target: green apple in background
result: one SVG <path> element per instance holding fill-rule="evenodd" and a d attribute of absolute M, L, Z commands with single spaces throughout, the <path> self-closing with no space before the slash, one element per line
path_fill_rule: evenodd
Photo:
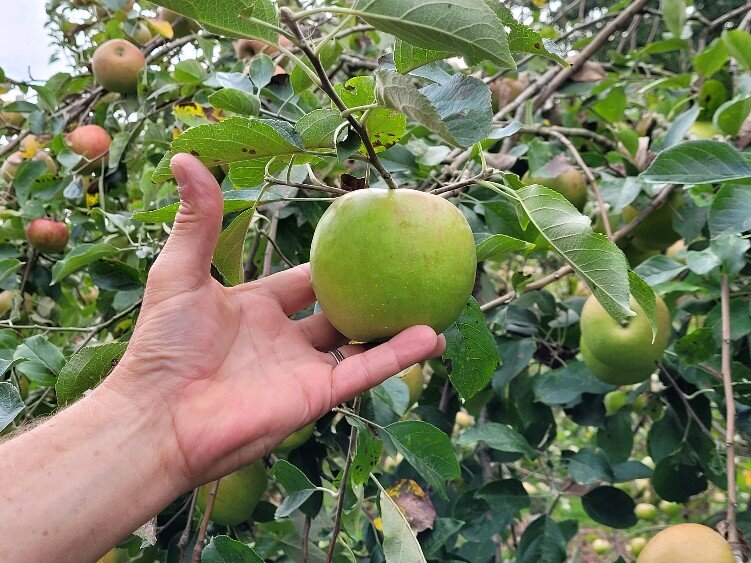
<path fill-rule="evenodd" d="M 581 171 L 572 165 L 564 155 L 557 155 L 540 168 L 526 174 L 521 180 L 527 185 L 538 184 L 549 188 L 561 194 L 580 211 L 584 209 L 587 199 L 587 188 L 586 181 Z"/>
<path fill-rule="evenodd" d="M 656 519 L 658 515 L 658 511 L 656 507 L 652 504 L 646 503 L 640 503 L 635 506 L 634 512 L 639 519 L 648 521 L 652 521 Z"/>
<path fill-rule="evenodd" d="M 318 224 L 312 240 L 310 261 L 311 281 L 321 308 L 336 329 L 352 341 L 367 342 L 385 340 L 411 326 L 422 324 L 430 326 L 437 332 L 443 332 L 456 320 L 467 305 L 474 283 L 476 268 L 475 242 L 469 225 L 460 211 L 444 198 L 416 190 L 360 189 L 338 198 L 326 211 Z"/>
<path fill-rule="evenodd" d="M 220 481 L 210 520 L 216 524 L 228 526 L 236 525 L 249 520 L 258 502 L 265 491 L 267 484 L 267 477 L 263 462 L 259 460 L 224 477 Z M 212 484 L 209 483 L 200 487 L 196 500 L 196 504 L 203 512 L 206 508 Z"/>
<path fill-rule="evenodd" d="M 274 448 L 273 452 L 279 455 L 285 455 L 305 444 L 312 435 L 315 429 L 315 422 L 314 422 L 307 425 L 290 435 Z"/>

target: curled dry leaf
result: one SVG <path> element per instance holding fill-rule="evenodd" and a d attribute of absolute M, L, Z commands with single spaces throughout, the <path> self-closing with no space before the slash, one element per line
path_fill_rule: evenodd
<path fill-rule="evenodd" d="M 418 533 L 432 528 L 436 517 L 436 511 L 430 499 L 421 487 L 413 480 L 403 479 L 398 481 L 386 491 L 400 509 L 414 531 Z"/>

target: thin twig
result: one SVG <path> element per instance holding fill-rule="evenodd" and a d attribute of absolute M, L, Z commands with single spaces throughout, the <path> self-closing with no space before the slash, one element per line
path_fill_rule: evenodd
<path fill-rule="evenodd" d="M 702 431 L 714 442 L 715 439 L 706 425 L 702 422 L 686 397 L 682 389 L 680 388 L 675 380 L 664 366 L 660 362 L 659 364 L 660 370 L 665 376 L 675 390 L 690 417 L 694 420 Z"/>
<path fill-rule="evenodd" d="M 598 33 L 571 62 L 571 66 L 562 69 L 545 85 L 532 106 L 536 109 L 540 109 L 552 94 L 582 67 L 581 66 L 609 41 L 610 36 L 628 23 L 650 0 L 634 0 Z"/>
<path fill-rule="evenodd" d="M 308 551 L 309 535 L 311 524 L 311 518 L 306 515 L 304 523 L 302 537 L 302 543 L 301 547 L 302 551 L 301 563 L 307 563 L 308 559 Z"/>
<path fill-rule="evenodd" d="M 178 546 L 181 556 L 183 552 L 189 541 L 190 533 L 192 522 L 192 518 L 198 493 L 198 489 L 194 489 L 192 492 L 192 496 L 186 524 L 184 529 L 178 541 Z"/>
<path fill-rule="evenodd" d="M 296 16 L 287 6 L 280 9 L 280 19 L 288 26 L 300 43 L 301 49 L 310 62 L 321 83 L 320 87 L 330 98 L 340 112 L 344 112 L 348 109 L 334 89 L 320 60 L 315 54 L 306 40 L 296 20 Z M 366 150 L 371 164 L 391 189 L 398 188 L 391 175 L 382 164 L 365 129 L 354 116 L 348 114 L 346 118 L 350 125 L 358 134 Z"/>
<path fill-rule="evenodd" d="M 556 126 L 528 125 L 524 125 L 518 130 L 523 133 L 538 134 L 549 136 L 553 136 L 556 132 L 571 137 L 581 137 L 589 139 L 599 144 L 608 149 L 613 150 L 617 149 L 617 143 L 609 138 L 584 128 Z"/>
<path fill-rule="evenodd" d="M 736 522 L 737 504 L 736 492 L 735 437 L 736 412 L 733 392 L 731 367 L 732 345 L 730 311 L 730 291 L 728 275 L 724 273 L 721 278 L 721 325 L 722 333 L 721 356 L 721 367 L 723 382 L 726 412 L 726 432 L 725 436 L 726 450 L 726 470 L 728 486 L 728 497 L 726 518 L 728 541 L 735 555 L 742 558 Z"/>
<path fill-rule="evenodd" d="M 582 170 L 595 196 L 598 205 L 606 236 L 611 240 L 613 235 L 609 221 L 607 210 L 595 177 L 591 170 L 584 161 L 578 151 L 570 140 L 566 136 L 554 129 L 550 129 L 547 134 L 556 139 L 564 145 Z"/>
<path fill-rule="evenodd" d="M 442 195 L 445 197 L 450 197 L 460 190 L 474 184 L 479 180 L 485 180 L 491 178 L 497 171 L 493 169 L 489 169 L 480 173 L 473 177 L 463 180 L 445 185 L 441 187 L 430 190 L 430 193 L 437 195 Z"/>
<path fill-rule="evenodd" d="M 279 185 L 292 187 L 304 190 L 313 190 L 326 193 L 329 193 L 333 195 L 343 195 L 349 193 L 347 190 L 323 184 L 312 184 L 288 181 L 273 177 L 274 176 L 266 176 L 265 182 L 271 185 Z"/>
<path fill-rule="evenodd" d="M 266 234 L 269 243 L 265 249 L 262 273 L 262 277 L 266 277 L 271 274 L 272 261 L 275 245 L 272 243 L 276 236 L 279 219 L 278 213 L 275 209 L 271 214 L 269 229 L 267 235 Z"/>
<path fill-rule="evenodd" d="M 334 553 L 336 543 L 341 527 L 341 520 L 343 512 L 347 482 L 348 482 L 350 469 L 356 446 L 357 436 L 357 427 L 353 424 L 350 431 L 349 444 L 339 488 L 335 518 L 331 539 L 326 558 L 326 563 L 331 563 Z M 361 400 L 361 396 L 358 395 L 354 400 L 353 409 L 355 415 L 359 415 Z"/>
<path fill-rule="evenodd" d="M 212 483 L 210 488 L 206 506 L 198 532 L 192 556 L 191 563 L 200 563 L 202 550 L 203 550 L 203 542 L 205 538 L 206 532 L 214 505 L 220 481 L 220 479 L 218 479 Z"/>

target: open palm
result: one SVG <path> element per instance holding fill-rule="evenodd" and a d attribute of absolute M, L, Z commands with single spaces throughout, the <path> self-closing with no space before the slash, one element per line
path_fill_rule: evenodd
<path fill-rule="evenodd" d="M 257 459 L 297 429 L 322 416 L 327 411 L 416 362 L 442 353 L 445 341 L 427 326 L 412 327 L 384 344 L 368 349 L 346 343 L 321 312 L 293 322 L 288 316 L 311 305 L 315 301 L 307 264 L 234 288 L 224 287 L 210 276 L 211 257 L 221 226 L 223 202 L 217 181 L 195 157 L 181 153 L 172 159 L 172 170 L 180 186 L 181 204 L 170 238 L 150 272 L 143 308 L 131 343 L 112 384 L 136 393 L 144 387 L 157 388 L 172 419 L 176 443 L 185 461 L 186 478 L 195 483 L 208 481 Z M 346 359 L 337 366 L 330 351 L 338 347 Z"/>

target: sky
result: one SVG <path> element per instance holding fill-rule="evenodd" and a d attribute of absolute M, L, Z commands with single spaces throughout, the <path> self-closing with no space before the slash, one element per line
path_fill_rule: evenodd
<path fill-rule="evenodd" d="M 45 4 L 47 0 L 0 0 L 3 10 L 0 19 L 0 36 L 2 43 L 0 50 L 0 66 L 9 77 L 22 80 L 30 77 L 43 80 L 55 73 L 65 69 L 65 65 L 59 61 L 51 65 L 49 59 L 53 51 L 44 24 L 46 20 Z"/>

